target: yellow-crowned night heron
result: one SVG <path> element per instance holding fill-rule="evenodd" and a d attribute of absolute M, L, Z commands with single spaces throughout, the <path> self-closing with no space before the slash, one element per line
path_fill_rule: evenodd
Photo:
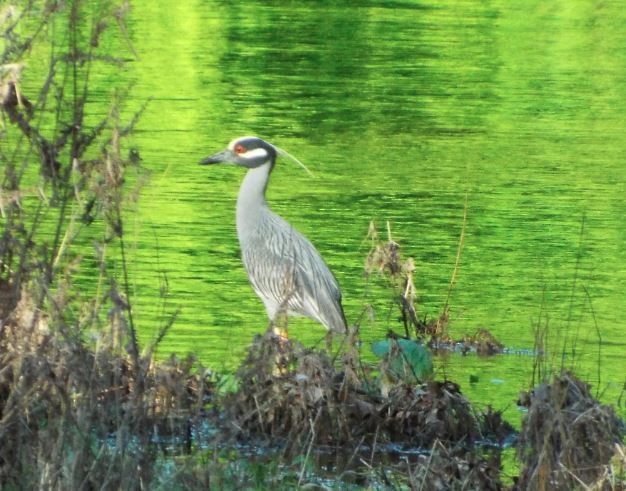
<path fill-rule="evenodd" d="M 321 323 L 329 330 L 346 334 L 347 326 L 341 302 L 341 291 L 335 278 L 314 246 L 285 220 L 270 210 L 265 198 L 265 191 L 278 154 L 289 155 L 280 149 L 257 137 L 242 137 L 232 141 L 226 149 L 201 161 L 201 164 L 227 163 L 247 168 L 237 199 L 236 222 L 243 262 L 253 288 L 264 304 L 273 327 L 280 332 L 282 326 L 276 325 L 280 315 L 303 315 Z"/>

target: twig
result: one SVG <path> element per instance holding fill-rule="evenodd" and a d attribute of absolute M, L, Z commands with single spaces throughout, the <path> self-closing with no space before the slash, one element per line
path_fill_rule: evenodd
<path fill-rule="evenodd" d="M 374 463 L 374 459 L 376 448 L 379 432 L 380 426 L 381 425 L 377 424 L 373 442 L 372 445 L 372 449 L 370 455 L 370 466 L 373 467 Z"/>
<path fill-rule="evenodd" d="M 314 442 L 316 438 L 316 434 L 315 427 L 316 425 L 322 410 L 321 406 L 318 410 L 314 422 L 310 418 L 309 421 L 310 425 L 311 437 L 304 460 L 302 464 L 301 470 L 298 482 L 298 487 L 301 486 L 304 475 L 306 469 L 306 465 L 308 461 Z"/>
<path fill-rule="evenodd" d="M 435 450 L 435 446 L 439 445 L 439 440 L 435 440 L 431 448 L 431 449 L 428 460 L 426 464 L 422 481 L 420 484 L 419 491 L 422 491 L 426 482 L 428 475 L 429 468 L 432 463 Z"/>

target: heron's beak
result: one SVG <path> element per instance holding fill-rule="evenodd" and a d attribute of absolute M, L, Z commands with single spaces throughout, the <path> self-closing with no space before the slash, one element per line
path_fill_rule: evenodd
<path fill-rule="evenodd" d="M 204 159 L 199 162 L 200 165 L 207 165 L 221 163 L 225 163 L 230 161 L 231 153 L 228 149 L 215 154 Z"/>

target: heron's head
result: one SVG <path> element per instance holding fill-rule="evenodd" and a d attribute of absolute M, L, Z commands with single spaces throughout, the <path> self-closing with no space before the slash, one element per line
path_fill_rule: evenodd
<path fill-rule="evenodd" d="M 205 165 L 221 163 L 225 163 L 232 164 L 248 168 L 255 168 L 265 164 L 274 162 L 277 155 L 277 150 L 274 146 L 259 138 L 251 136 L 247 136 L 238 138 L 230 142 L 226 149 L 202 160 L 200 164 Z"/>

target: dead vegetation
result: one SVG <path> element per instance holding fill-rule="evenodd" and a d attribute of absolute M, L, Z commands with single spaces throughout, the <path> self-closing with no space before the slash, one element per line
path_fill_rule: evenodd
<path fill-rule="evenodd" d="M 357 333 L 354 329 L 350 335 L 352 343 L 337 369 L 327 353 L 310 350 L 293 341 L 283 346 L 270 334 L 256 337 L 247 358 L 238 371 L 239 389 L 222 400 L 228 429 L 238 438 L 246 440 L 253 438 L 268 442 L 282 442 L 286 453 L 298 453 L 309 445 L 321 445 L 337 448 L 353 447 L 356 452 L 359 446 L 384 449 L 386 444 L 393 443 L 412 448 L 427 448 L 436 443 L 471 447 L 476 440 L 499 432 L 512 433 L 512 428 L 500 420 L 501 427 L 497 428 L 492 413 L 476 415 L 457 384 L 449 381 L 430 381 L 420 384 L 410 384 L 399 381 L 384 393 L 379 382 L 368 378 L 353 362 L 360 359 L 358 353 L 353 353 Z M 280 371 L 271 361 L 281 359 Z"/>
<path fill-rule="evenodd" d="M 90 101 L 88 75 L 94 63 L 119 62 L 96 54 L 108 26 L 122 26 L 127 3 L 106 6 L 86 21 L 81 0 L 65 2 L 27 2 L 0 8 L 0 25 L 7 41 L 0 62 L 1 155 L 3 165 L 0 205 L 4 228 L 0 240 L 0 489 L 129 489 L 282 486 L 293 488 L 307 483 L 306 468 L 317 448 L 349 456 L 346 469 L 356 462 L 369 470 L 372 478 L 358 481 L 360 485 L 402 486 L 414 489 L 502 489 L 499 450 L 483 451 L 479 444 L 501 445 L 514 432 L 497 411 L 476 412 L 454 382 L 432 380 L 427 371 L 399 370 L 408 355 L 401 341 L 451 342 L 448 335 L 449 301 L 435 320 L 418 318 L 413 260 L 403 258 L 388 229 L 388 241 L 380 241 L 372 228 L 373 247 L 367 262 L 368 273 L 384 272 L 392 286 L 405 333 L 388 337 L 387 350 L 378 366 L 363 367 L 358 347 L 358 329 L 354 329 L 337 359 L 327 352 L 308 349 L 293 341 L 285 347 L 270 336 L 257 336 L 237 374 L 237 389 L 217 399 L 215 383 L 193 357 L 155 362 L 154 349 L 174 321 L 175 315 L 165 321 L 153 344 L 142 350 L 138 342 L 126 265 L 123 217 L 138 193 L 128 185 L 144 181 L 138 152 L 125 142 L 140 114 L 123 123 L 116 94 L 109 112 L 98 122 L 86 124 Z M 624 489 L 624 452 L 616 443 L 616 417 L 590 399 L 585 385 L 571 378 L 556 387 L 534 393 L 519 455 L 525 466 L 517 487 L 583 485 L 596 489 Z M 60 19 L 55 28 L 68 31 L 67 43 L 49 50 L 54 55 L 39 94 L 24 94 L 20 83 L 25 69 L 21 61 L 46 32 L 51 18 Z M 282 450 L 271 474 L 264 465 L 248 465 L 232 450 L 238 441 Z M 74 282 L 74 274 L 85 266 L 82 236 L 86 231 L 94 245 L 93 292 L 84 292 Z M 463 341 L 467 347 L 487 354 L 497 352 L 502 346 L 484 329 Z M 414 461 L 393 463 L 394 478 L 376 464 L 400 448 L 423 452 Z M 210 423 L 220 430 L 206 451 L 197 429 Z M 459 266 L 464 235 L 462 231 L 449 291 L 453 289 Z M 30 16 L 32 31 L 16 29 L 19 21 Z M 298 462 L 287 480 L 279 467 Z M 60 80 L 59 73 L 74 74 Z"/>
<path fill-rule="evenodd" d="M 612 407 L 601 404 L 591 396 L 590 387 L 567 371 L 554 378 L 551 384 L 541 384 L 528 393 L 522 395 L 522 402 L 529 407 L 520 436 L 519 457 L 523 467 L 516 489 L 559 490 L 568 490 L 580 487 L 587 489 L 625 489 L 623 466 L 621 472 L 621 484 L 617 486 L 610 481 L 620 476 L 611 469 L 613 456 L 623 456 L 622 440 L 624 433 L 624 423 L 616 415 Z"/>
<path fill-rule="evenodd" d="M 363 454 L 372 467 L 374 460 L 384 461 L 391 449 L 423 449 L 414 462 L 396 471 L 414 489 L 505 489 L 501 476 L 501 449 L 505 441 L 510 441 L 514 430 L 499 413 L 488 408 L 485 412 L 476 414 L 455 383 L 431 381 L 420 384 L 397 383 L 384 395 L 379 386 L 350 362 L 355 357 L 345 356 L 337 369 L 327 353 L 306 349 L 296 342 L 281 346 L 271 335 L 257 336 L 246 360 L 238 372 L 239 388 L 222 401 L 226 434 L 240 441 L 280 447 L 282 458 L 310 454 L 312 448 L 321 448 L 353 456 L 352 461 L 363 461 Z M 529 408 L 517 445 L 522 469 L 513 489 L 568 489 L 625 490 L 624 425 L 610 406 L 602 405 L 591 396 L 589 387 L 567 371 L 549 384 L 539 385 L 522 400 Z M 280 371 L 268 360 L 282 359 Z"/>
<path fill-rule="evenodd" d="M 437 491 L 452 490 L 463 490 L 470 489 L 474 490 L 497 491 L 506 488 L 501 480 L 501 466 L 500 457 L 497 452 L 487 454 L 456 447 L 451 448 L 436 441 L 427 455 L 422 455 L 414 465 L 409 467 L 409 481 L 412 489 L 420 489 Z"/>
<path fill-rule="evenodd" d="M 154 345 L 141 352 L 134 323 L 126 266 L 122 213 L 132 205 L 135 195 L 128 182 L 141 184 L 144 175 L 137 154 L 125 141 L 140 115 L 136 114 L 125 125 L 120 114 L 118 93 L 111 93 L 111 108 L 98 122 L 87 116 L 93 105 L 89 83 L 90 70 L 111 62 L 97 54 L 99 42 L 107 27 L 123 25 L 122 10 L 110 3 L 93 9 L 79 0 L 67 2 L 18 1 L 0 7 L 0 28 L 4 37 L 0 57 L 0 159 L 2 166 L 0 205 L 3 227 L 0 244 L 0 489 L 145 489 L 155 478 L 155 464 L 162 453 L 160 435 L 180 435 L 182 446 L 191 447 L 189 425 L 203 413 L 211 387 L 196 360 L 190 359 L 154 363 Z M 43 72 L 40 91 L 26 95 L 20 82 L 27 69 L 22 59 L 43 46 L 50 52 L 49 66 Z M 94 289 L 89 291 L 74 284 L 74 275 L 82 268 Z M 63 31 L 62 42 L 45 36 Z M 165 322 L 158 337 L 162 337 L 171 323 Z M 84 265 L 85 252 L 94 259 Z"/>
<path fill-rule="evenodd" d="M 23 291 L 18 307 L 8 316 L 2 319 L 2 334 L 0 341 L 0 483 L 3 488 L 32 489 L 43 479 L 48 489 L 126 489 L 134 487 L 137 482 L 149 483 L 153 477 L 153 464 L 159 454 L 159 448 L 154 442 L 155 436 L 178 435 L 189 440 L 188 427 L 194 415 L 199 416 L 210 392 L 210 385 L 194 367 L 193 359 L 181 361 L 174 359 L 150 367 L 150 357 L 142 358 L 140 367 L 134 367 L 130 356 L 114 347 L 111 336 L 101 331 L 98 349 L 83 341 L 74 327 L 54 325 L 51 319 L 34 315 L 33 302 L 28 293 Z M 191 441 L 183 441 L 181 445 L 191 446 Z"/>
<path fill-rule="evenodd" d="M 399 318 L 404 329 L 403 338 L 423 341 L 434 351 L 459 351 L 464 354 L 474 352 L 481 356 L 487 356 L 503 353 L 505 347 L 486 327 L 479 328 L 474 334 L 467 334 L 459 339 L 453 339 L 449 331 L 450 309 L 450 300 L 460 268 L 464 242 L 468 203 L 466 198 L 463 221 L 454 268 L 451 275 L 447 296 L 441 311 L 436 317 L 429 319 L 418 316 L 417 297 L 417 290 L 414 283 L 415 262 L 413 258 L 404 257 L 397 242 L 393 240 L 389 223 L 387 223 L 387 240 L 382 239 L 374 223 L 370 223 L 368 237 L 371 241 L 371 248 L 365 261 L 365 271 L 368 276 L 375 273 L 382 274 L 393 292 L 393 300 L 399 311 Z"/>

